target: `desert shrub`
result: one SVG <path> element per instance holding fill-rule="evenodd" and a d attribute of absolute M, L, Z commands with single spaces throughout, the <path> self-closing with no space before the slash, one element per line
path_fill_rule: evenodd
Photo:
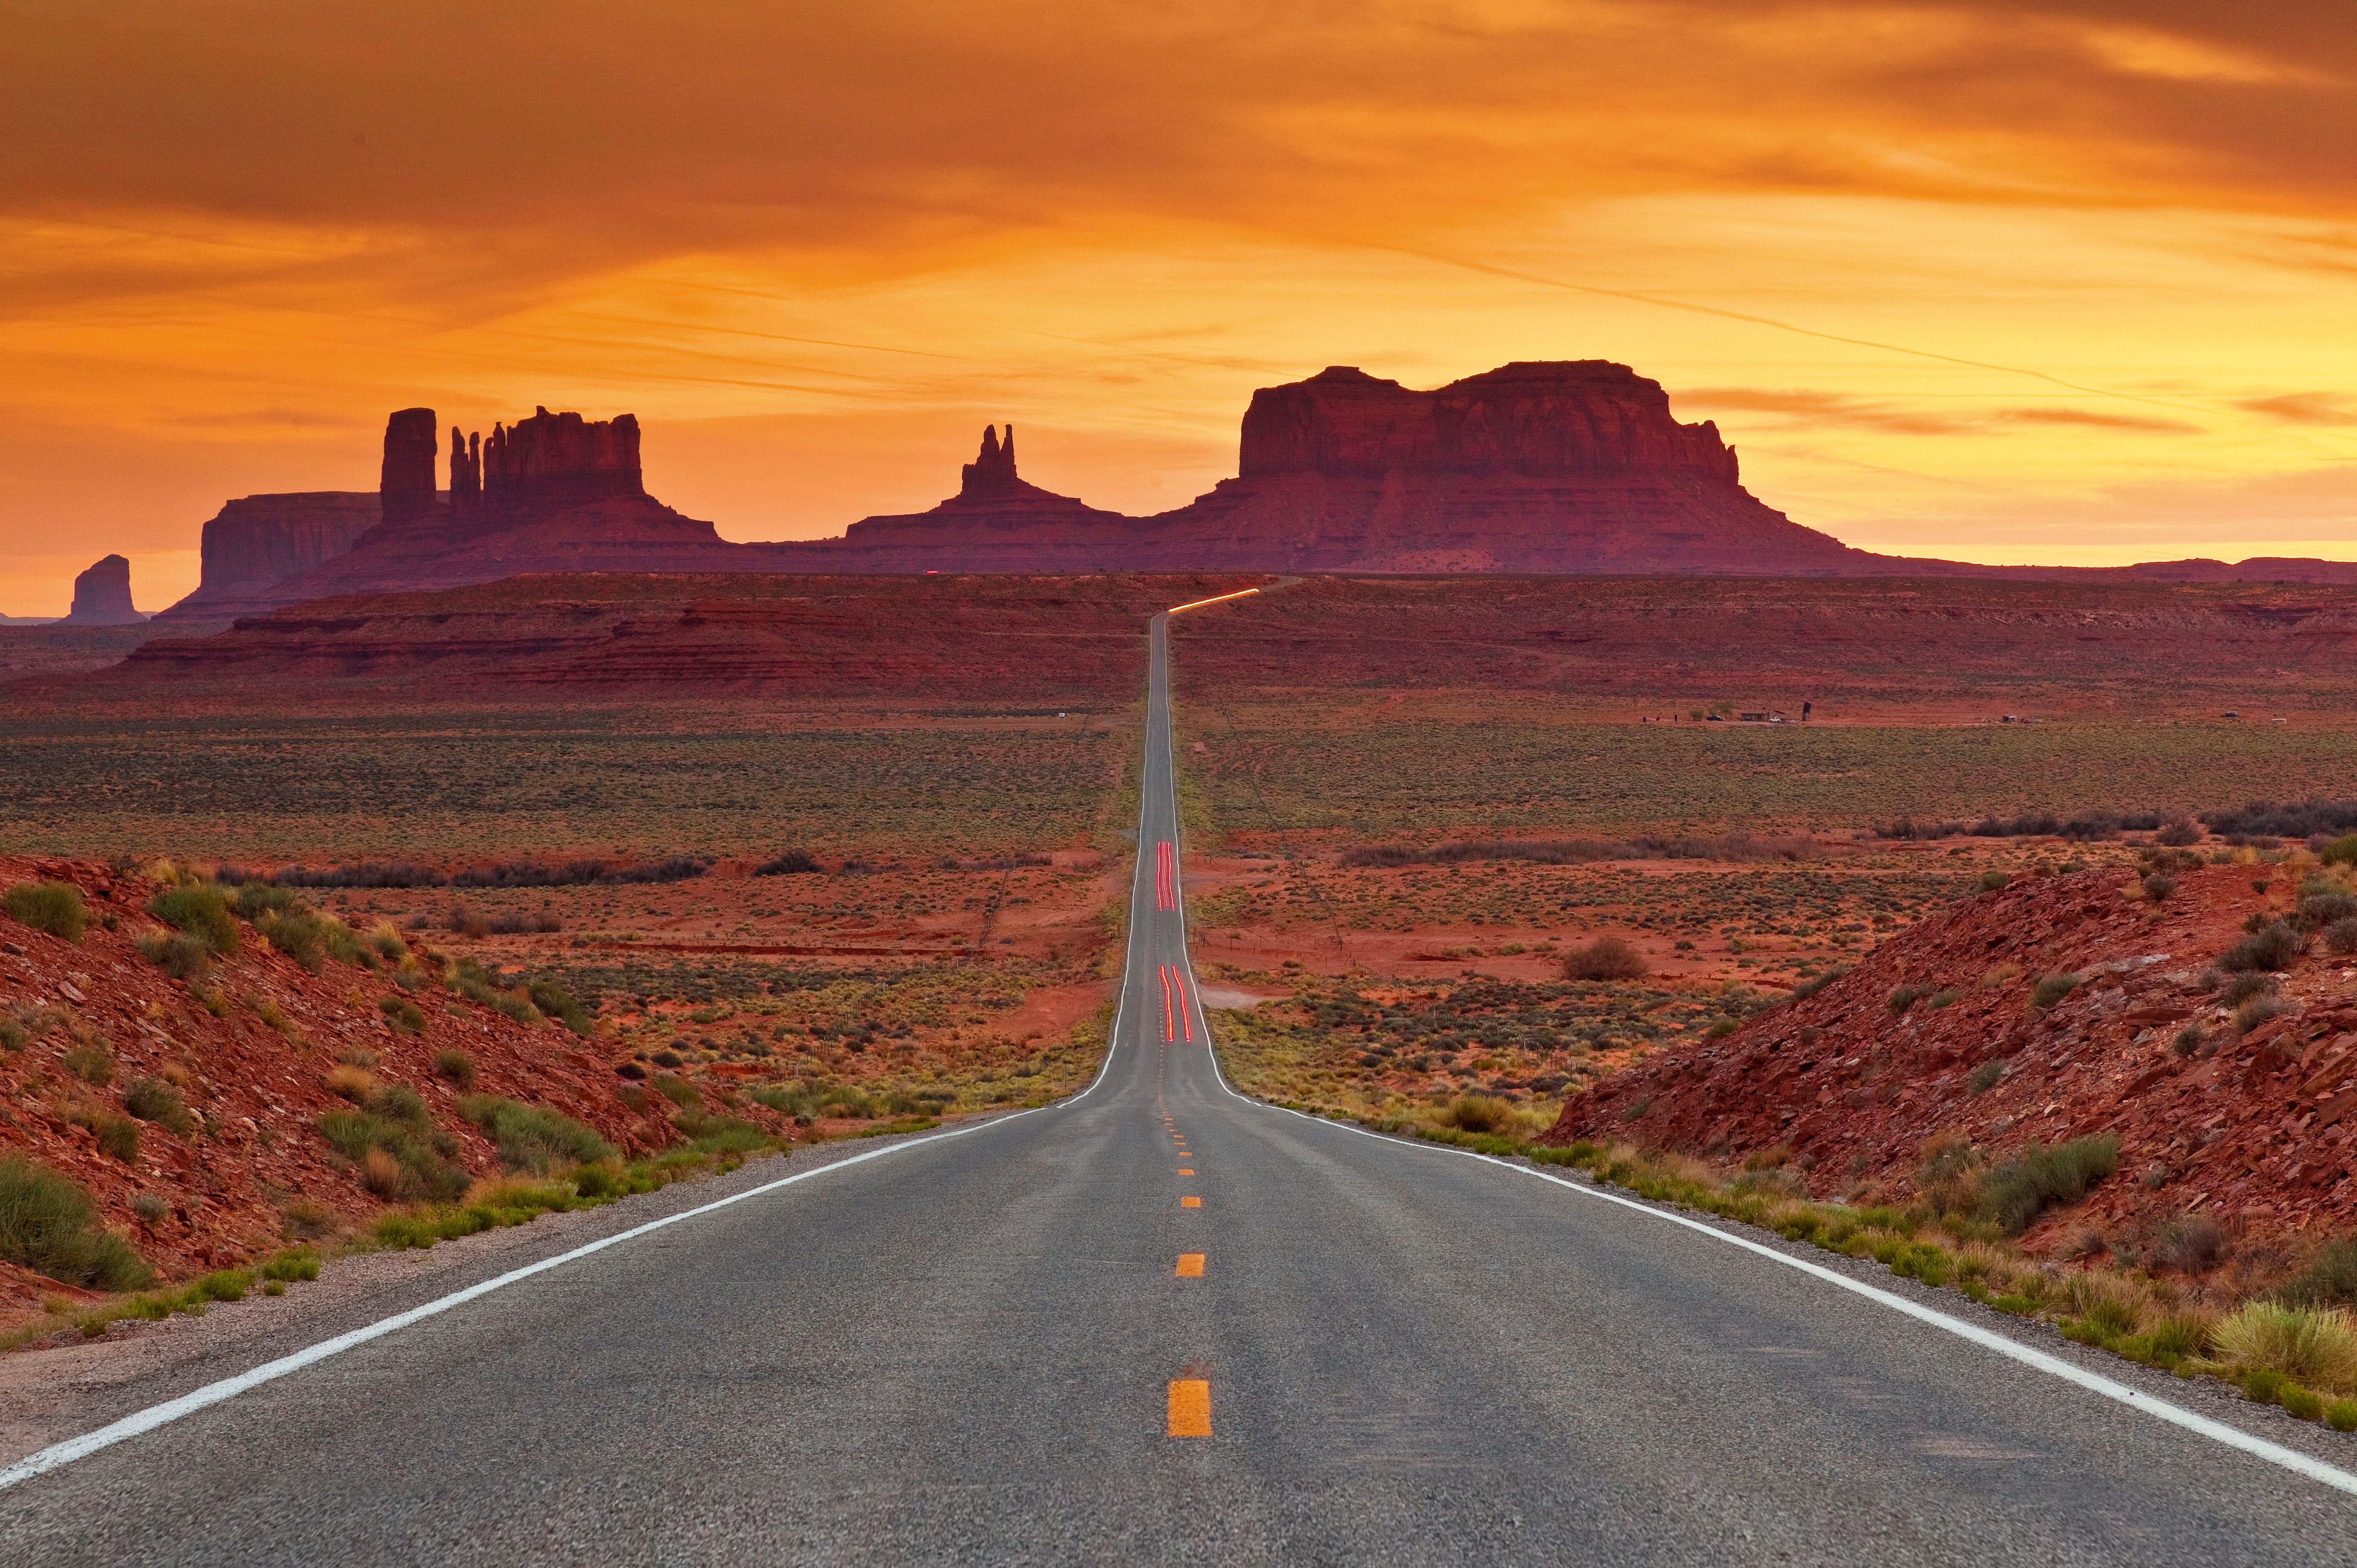
<path fill-rule="evenodd" d="M 2303 802 L 2282 804 L 2256 800 L 2243 808 L 2202 812 L 2199 818 L 2219 835 L 2268 836 L 2304 839 L 2320 833 L 2342 833 L 2357 828 L 2357 800 L 2334 800 L 2313 799 Z"/>
<path fill-rule="evenodd" d="M 421 1010 L 405 997 L 388 994 L 380 1001 L 380 1010 L 395 1029 L 411 1034 L 422 1033 L 425 1026 L 425 1019 Z"/>
<path fill-rule="evenodd" d="M 2017 1236 L 2028 1228 L 2050 1204 L 2080 1200 L 2093 1183 L 2113 1173 L 2117 1167 L 2117 1140 L 2109 1134 L 2073 1139 L 2060 1144 L 2029 1146 L 1996 1165 L 1983 1180 L 1978 1215 Z"/>
<path fill-rule="evenodd" d="M 87 927 L 87 910 L 79 889 L 70 884 L 53 882 L 16 884 L 8 888 L 0 904 L 11 918 L 25 925 L 73 943 L 79 943 Z"/>
<path fill-rule="evenodd" d="M 81 1187 L 58 1173 L 16 1155 L 0 1158 L 0 1258 L 71 1285 L 113 1291 L 139 1289 L 151 1282 L 154 1273 L 124 1239 L 99 1225 L 97 1205 Z"/>
<path fill-rule="evenodd" d="M 822 869 L 816 859 L 806 851 L 799 849 L 790 849 L 754 868 L 753 875 L 761 876 L 818 873 Z"/>
<path fill-rule="evenodd" d="M 652 1081 L 652 1087 L 676 1105 L 685 1108 L 697 1107 L 702 1104 L 701 1097 L 695 1089 L 675 1075 L 665 1073 L 657 1076 Z"/>
<path fill-rule="evenodd" d="M 1987 1091 L 2003 1079 L 2006 1064 L 2001 1060 L 1991 1060 L 1975 1069 L 1967 1080 L 1970 1092 L 1975 1095 Z"/>
<path fill-rule="evenodd" d="M 1903 1015 L 1919 1000 L 1929 993 L 1930 988 L 1916 984 L 1902 984 L 1892 991 L 1887 998 L 1887 1004 L 1892 1015 Z"/>
<path fill-rule="evenodd" d="M 656 1051 L 651 1058 L 657 1066 L 668 1069 L 675 1069 L 683 1066 L 683 1058 L 676 1052 L 666 1048 Z"/>
<path fill-rule="evenodd" d="M 2275 920 L 2234 944 L 2217 961 L 2220 968 L 2230 972 L 2277 972 L 2288 968 L 2300 953 L 2304 945 L 2300 937 L 2287 923 Z"/>
<path fill-rule="evenodd" d="M 1512 1126 L 1514 1118 L 1511 1108 L 1503 1100 L 1485 1095 L 1463 1095 L 1451 1103 L 1446 1115 L 1446 1123 L 1461 1131 L 1480 1133 L 1497 1133 Z"/>
<path fill-rule="evenodd" d="M 132 1209 L 144 1227 L 151 1227 L 167 1218 L 170 1212 L 170 1204 L 158 1194 L 141 1191 L 131 1199 Z"/>
<path fill-rule="evenodd" d="M 2357 865 L 2357 832 L 2351 832 L 2333 839 L 2320 847 L 2318 852 L 2319 861 L 2327 865 Z"/>
<path fill-rule="evenodd" d="M 2333 922 L 2324 928 L 2322 935 L 2328 949 L 2336 955 L 2345 956 L 2357 952 L 2357 918 L 2343 918 Z"/>
<path fill-rule="evenodd" d="M 2246 1375 L 2255 1371 L 2270 1372 L 2296 1383 L 2346 1392 L 2357 1386 L 2357 1328 L 2341 1308 L 2289 1305 L 2279 1302 L 2255 1301 L 2245 1303 L 2215 1326 L 2212 1341 L 2221 1359 Z"/>
<path fill-rule="evenodd" d="M 368 947 L 382 958 L 394 964 L 408 957 L 409 950 L 398 929 L 390 921 L 381 921 L 368 932 L 364 940 Z"/>
<path fill-rule="evenodd" d="M 2312 931 L 2327 928 L 2337 921 L 2357 918 L 2357 897 L 2336 890 L 2312 892 L 2304 897 L 2291 923 L 2300 930 Z"/>
<path fill-rule="evenodd" d="M 2155 843 L 2165 846 L 2180 847 L 2190 845 L 2199 842 L 2203 835 L 2201 827 L 2189 819 L 2180 817 L 2167 822 L 2155 835 Z"/>
<path fill-rule="evenodd" d="M 1926 1005 L 1933 1010 L 1943 1009 L 1951 1005 L 1959 999 L 1961 993 L 1954 989 L 1943 989 L 1934 993 L 1926 999 Z"/>
<path fill-rule="evenodd" d="M 181 932 L 151 931 L 138 935 L 134 943 L 140 955 L 172 978 L 189 982 L 202 977 L 210 969 L 211 951 L 202 940 Z"/>
<path fill-rule="evenodd" d="M 1649 972 L 1649 965 L 1634 946 L 1623 939 L 1607 935 L 1566 954 L 1563 970 L 1566 979 L 1577 981 L 1621 981 L 1643 978 Z"/>
<path fill-rule="evenodd" d="M 2221 1000 L 2229 1006 L 2238 1005 L 2255 997 L 2271 994 L 2278 991 L 2278 983 L 2272 975 L 2263 972 L 2247 972 L 2237 975 L 2226 983 L 2220 992 Z"/>
<path fill-rule="evenodd" d="M 125 1112 L 139 1120 L 162 1125 L 174 1133 L 184 1136 L 195 1129 L 195 1122 L 187 1110 L 178 1090 L 168 1082 L 159 1078 L 148 1077 L 135 1081 L 125 1092 L 124 1101 Z"/>
<path fill-rule="evenodd" d="M 102 1040 L 91 1040 L 70 1048 L 63 1053 L 62 1060 L 67 1069 L 83 1081 L 96 1087 L 104 1087 L 112 1081 L 115 1063 L 111 1048 Z"/>
<path fill-rule="evenodd" d="M 135 1163 L 138 1155 L 140 1138 L 140 1124 L 131 1118 L 106 1112 L 97 1112 L 87 1116 L 85 1122 L 94 1133 L 98 1145 L 102 1151 L 127 1165 Z"/>
<path fill-rule="evenodd" d="M 780 1085 L 770 1085 L 754 1088 L 748 1096 L 757 1102 L 782 1114 L 798 1115 L 808 1113 L 811 1102 L 806 1092 L 797 1088 Z"/>
<path fill-rule="evenodd" d="M 216 874 L 215 882 L 235 889 L 229 897 L 231 906 L 238 916 L 250 921 L 259 921 L 267 916 L 301 907 L 294 894 L 231 867 L 223 866 Z"/>
<path fill-rule="evenodd" d="M 2229 1239 L 2224 1226 L 2212 1216 L 2201 1214 L 2174 1216 L 2158 1227 L 2147 1252 L 2147 1258 L 2156 1266 L 2194 1273 L 2216 1264 L 2225 1254 Z"/>
<path fill-rule="evenodd" d="M 2270 1019 L 2292 1011 L 2292 1004 L 2278 994 L 2266 993 L 2251 997 L 2235 1009 L 2230 1024 L 2231 1030 L 2237 1036 L 2246 1033 Z"/>
<path fill-rule="evenodd" d="M 11 1052 L 21 1050 L 27 1043 L 29 1036 L 26 1026 L 16 1016 L 0 1013 L 0 1049 Z"/>
<path fill-rule="evenodd" d="M 1978 1152 L 1964 1136 L 1950 1133 L 1927 1140 L 1921 1152 L 1922 1156 L 1915 1176 L 1917 1188 L 1934 1216 L 1972 1213 L 1980 1205 L 1980 1175 L 1983 1164 Z"/>
<path fill-rule="evenodd" d="M 2200 1050 L 2206 1037 L 2201 1025 L 2197 1023 L 2188 1023 L 2172 1039 L 2172 1049 L 2179 1057 L 2191 1057 Z"/>
<path fill-rule="evenodd" d="M 591 1024 L 587 1013 L 562 984 L 554 978 L 543 976 L 533 979 L 526 987 L 526 993 L 533 1005 L 543 1014 L 557 1020 L 577 1036 L 587 1036 L 591 1032 Z"/>
<path fill-rule="evenodd" d="M 162 891 L 150 901 L 149 913 L 201 942 L 215 955 L 232 956 L 239 950 L 240 942 L 236 920 L 220 888 L 212 884 L 191 882 Z"/>
<path fill-rule="evenodd" d="M 2276 1293 L 2283 1301 L 2295 1305 L 2357 1305 L 2357 1237 L 2343 1236 L 2325 1244 L 2307 1266 Z"/>
<path fill-rule="evenodd" d="M 459 1100 L 459 1113 L 495 1138 L 502 1162 L 509 1169 L 547 1174 L 557 1163 L 598 1164 L 618 1158 L 617 1151 L 592 1128 L 553 1109 L 488 1095 L 469 1095 Z"/>
<path fill-rule="evenodd" d="M 2064 972 L 2048 974 L 2036 983 L 2030 996 L 2030 1006 L 2042 1011 L 2050 1009 L 2082 983 L 2082 977 L 2076 973 Z"/>
<path fill-rule="evenodd" d="M 380 1197 L 414 1201 L 448 1198 L 465 1191 L 469 1182 L 465 1169 L 455 1163 L 457 1143 L 448 1133 L 432 1128 L 421 1097 L 403 1086 L 382 1087 L 371 1084 L 358 1095 L 360 1109 L 323 1112 L 315 1125 L 321 1137 L 360 1170 L 364 1185 Z"/>
<path fill-rule="evenodd" d="M 2177 878 L 2166 873 L 2158 871 L 2146 874 L 2141 884 L 2147 897 L 2155 902 L 2165 901 L 2174 895 L 2178 886 Z"/>
<path fill-rule="evenodd" d="M 436 1052 L 434 1058 L 435 1071 L 463 1089 L 471 1088 L 477 1077 L 477 1068 L 473 1058 L 466 1052 L 453 1047 L 446 1047 Z"/>
<path fill-rule="evenodd" d="M 1984 872 L 1978 879 L 1976 886 L 1978 890 L 1985 893 L 2001 890 L 2008 886 L 2010 881 L 2009 874 L 2003 870 L 1994 868 Z"/>
<path fill-rule="evenodd" d="M 582 1197 L 601 1198 L 613 1195 L 616 1186 L 613 1173 L 605 1166 L 597 1165 L 584 1165 L 576 1169 L 572 1176 L 576 1191 Z"/>

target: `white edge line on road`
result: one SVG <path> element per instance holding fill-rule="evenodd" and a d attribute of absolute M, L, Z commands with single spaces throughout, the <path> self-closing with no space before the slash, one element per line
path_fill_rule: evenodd
<path fill-rule="evenodd" d="M 0 1469 L 1 1490 L 237 1396 L 254 1388 L 522 1281 L 648 1233 L 859 1164 L 938 1142 L 1006 1125 L 1035 1112 L 1067 1109 L 1090 1094 L 1108 1074 L 1117 1047 L 1122 1003 L 1117 1002 L 1115 1021 L 1099 1072 L 1083 1090 L 1063 1101 L 854 1155 L 627 1230 L 519 1268 L 137 1412 L 89 1433 L 49 1445 Z"/>
<path fill-rule="evenodd" d="M 1259 1101 L 1239 1091 L 1227 1082 L 1211 1050 L 1215 1078 L 1224 1091 L 1244 1103 L 1373 1139 L 1405 1151 L 1458 1156 L 1491 1165 L 1514 1174 L 1544 1181 L 1593 1199 L 1622 1207 L 1681 1227 L 1813 1276 L 2057 1378 L 2352 1496 L 2357 1496 L 2357 1474 L 2196 1412 L 2051 1354 L 1831 1269 L 1678 1213 L 1542 1170 L 1445 1144 L 1413 1144 L 1361 1127 Z M 1207 1050 L 1211 1035 L 1204 1018 Z"/>
<path fill-rule="evenodd" d="M 1191 965 L 1182 879 L 1177 904 L 1189 1004 L 1202 1025 L 1205 1049 L 1222 1090 L 1243 1103 L 1370 1138 L 1402 1150 L 1466 1157 L 1558 1186 L 1581 1196 L 1642 1213 L 1806 1273 L 2062 1380 L 2348 1494 L 2357 1497 L 2357 1474 L 2196 1412 L 2037 1348 L 1822 1265 L 1662 1208 L 1535 1168 L 1448 1145 L 1407 1142 L 1361 1127 L 1259 1101 L 1236 1090 L 1225 1079 Z"/>

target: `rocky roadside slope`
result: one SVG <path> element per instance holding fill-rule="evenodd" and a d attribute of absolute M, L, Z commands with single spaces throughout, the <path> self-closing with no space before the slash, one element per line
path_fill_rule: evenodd
<path fill-rule="evenodd" d="M 1815 1195 L 1910 1198 L 1929 1142 L 1959 1135 L 1993 1155 L 2093 1133 L 2117 1137 L 2120 1166 L 2078 1206 L 2050 1216 L 2024 1239 L 2033 1252 L 2096 1232 L 2120 1236 L 2186 1213 L 2206 1213 L 2246 1235 L 2317 1234 L 2357 1224 L 2357 961 L 2309 930 L 2278 969 L 2219 967 L 2255 920 L 2316 925 L 2321 885 L 2313 866 L 2229 865 L 2179 870 L 2160 900 L 2126 869 L 2037 877 L 1974 897 L 1911 928 L 1822 990 L 1757 1015 L 1733 1034 L 1657 1057 L 1569 1101 L 1544 1143 L 1613 1139 L 1686 1152 L 1722 1165 L 1786 1164 Z"/>

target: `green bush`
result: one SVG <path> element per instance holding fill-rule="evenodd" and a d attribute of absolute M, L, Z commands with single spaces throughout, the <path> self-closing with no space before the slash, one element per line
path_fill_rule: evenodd
<path fill-rule="evenodd" d="M 421 1097 L 404 1086 L 382 1086 L 367 1093 L 363 1109 L 329 1111 L 319 1117 L 315 1129 L 339 1154 L 361 1167 L 363 1181 L 381 1197 L 413 1201 L 449 1198 L 464 1192 L 471 1183 L 466 1170 L 455 1162 L 458 1144 L 449 1133 L 432 1128 Z M 382 1157 L 371 1164 L 371 1152 Z"/>
<path fill-rule="evenodd" d="M 2061 1144 L 2029 1147 L 1996 1165 L 1983 1181 L 1978 1214 L 2010 1234 L 2020 1234 L 2051 1203 L 2078 1201 L 2093 1183 L 2113 1173 L 2117 1167 L 2117 1140 L 2107 1133 L 2071 1140 Z"/>
<path fill-rule="evenodd" d="M 1975 1095 L 1986 1092 L 2002 1079 L 2005 1070 L 2005 1063 L 2001 1060 L 1993 1060 L 1977 1067 L 1968 1079 L 1968 1090 Z"/>
<path fill-rule="evenodd" d="M 158 918 L 204 943 L 213 954 L 233 956 L 241 948 L 237 922 L 219 887 L 208 883 L 189 883 L 157 894 L 149 904 L 149 911 Z"/>
<path fill-rule="evenodd" d="M 85 1191 L 67 1178 L 18 1155 L 0 1159 L 0 1257 L 70 1285 L 113 1291 L 139 1290 L 153 1279 L 153 1271 L 124 1238 L 97 1225 L 97 1207 Z"/>
<path fill-rule="evenodd" d="M 2082 983 L 2082 977 L 2074 972 L 2050 973 L 2035 983 L 2030 997 L 2030 1005 L 2040 1011 L 2050 1009 Z"/>
<path fill-rule="evenodd" d="M 127 1165 L 135 1163 L 138 1155 L 140 1134 L 139 1123 L 130 1118 L 108 1112 L 100 1112 L 92 1119 L 90 1124 L 102 1151 Z"/>
<path fill-rule="evenodd" d="M 2357 1237 L 2341 1237 L 2325 1244 L 2304 1270 L 2276 1292 L 2285 1302 L 2294 1305 L 2357 1305 Z"/>
<path fill-rule="evenodd" d="M 127 1112 L 139 1120 L 162 1125 L 174 1133 L 184 1136 L 194 1130 L 195 1122 L 184 1105 L 178 1090 L 169 1083 L 160 1079 L 150 1077 L 138 1079 L 126 1090 L 124 1104 Z"/>
<path fill-rule="evenodd" d="M 103 1041 L 94 1041 L 71 1047 L 62 1057 L 63 1065 L 77 1077 L 94 1087 L 103 1087 L 112 1082 L 115 1062 L 112 1051 Z"/>
<path fill-rule="evenodd" d="M 2337 864 L 2357 865 L 2357 833 L 2351 833 L 2332 840 L 2319 852 L 2319 860 L 2327 865 Z"/>
<path fill-rule="evenodd" d="M 2010 878 L 2007 872 L 1997 869 L 1991 869 L 1983 873 L 1978 881 L 1978 889 L 1983 892 L 2000 891 L 2008 885 Z"/>
<path fill-rule="evenodd" d="M 592 1031 L 588 1015 L 564 986 L 552 978 L 541 977 L 531 981 L 526 990 L 530 1002 L 544 1015 L 558 1020 L 567 1028 L 578 1036 L 587 1037 Z"/>
<path fill-rule="evenodd" d="M 466 1052 L 451 1047 L 436 1051 L 434 1062 L 436 1071 L 462 1089 L 470 1089 L 476 1079 L 477 1069 L 474 1059 Z"/>
<path fill-rule="evenodd" d="M 798 1115 L 809 1113 L 811 1102 L 806 1092 L 796 1088 L 779 1085 L 756 1087 L 749 1091 L 749 1097 L 757 1102 L 782 1114 Z"/>
<path fill-rule="evenodd" d="M 2347 1433 L 2357 1430 L 2357 1401 L 2344 1399 L 2331 1402 L 2325 1412 L 2325 1422 L 2336 1432 Z"/>
<path fill-rule="evenodd" d="M 695 1088 L 672 1073 L 661 1073 L 651 1080 L 651 1087 L 683 1109 L 701 1109 L 702 1100 Z"/>
<path fill-rule="evenodd" d="M 591 1127 L 552 1109 L 490 1095 L 469 1095 L 458 1101 L 459 1113 L 491 1135 L 498 1144 L 502 1163 L 510 1169 L 546 1175 L 559 1162 L 583 1165 L 600 1164 L 618 1159 L 618 1152 Z"/>
<path fill-rule="evenodd" d="M 11 886 L 0 904 L 10 917 L 23 924 L 73 943 L 79 943 L 87 927 L 87 910 L 79 889 L 72 885 L 54 882 Z"/>
<path fill-rule="evenodd" d="M 397 1030 L 410 1034 L 421 1034 L 425 1026 L 425 1018 L 421 1010 L 404 997 L 388 994 L 380 1001 L 380 1009 L 389 1023 Z"/>
<path fill-rule="evenodd" d="M 210 950 L 203 941 L 180 932 L 149 931 L 137 936 L 134 944 L 142 956 L 175 980 L 191 981 L 199 979 L 210 971 Z"/>

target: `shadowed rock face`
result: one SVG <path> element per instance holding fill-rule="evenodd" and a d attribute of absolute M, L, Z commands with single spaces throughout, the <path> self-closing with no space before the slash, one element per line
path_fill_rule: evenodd
<path fill-rule="evenodd" d="M 252 496 L 229 501 L 203 527 L 200 553 L 201 575 L 199 589 L 156 618 L 167 622 L 208 619 L 253 613 L 286 602 L 269 592 L 274 585 L 345 554 L 381 518 L 381 498 L 378 492 L 305 492 Z"/>
<path fill-rule="evenodd" d="M 640 455 L 640 429 L 634 415 L 626 413 L 610 421 L 587 422 L 577 413 L 551 413 L 544 406 L 511 427 L 497 426 L 480 450 L 480 478 L 485 507 L 511 511 L 569 505 L 614 498 L 644 498 Z"/>
<path fill-rule="evenodd" d="M 75 578 L 73 604 L 64 624 L 78 626 L 114 626 L 138 623 L 145 619 L 132 604 L 129 576 L 129 563 L 124 556 L 110 553 Z"/>
<path fill-rule="evenodd" d="M 1679 424 L 1660 385 L 1609 361 L 1518 362 L 1423 393 L 1348 367 L 1331 367 L 1306 381 L 1256 391 L 1243 420 L 1239 472 L 1243 480 L 1307 472 L 1331 478 L 1379 478 L 1393 472 L 1505 475 L 1539 478 L 1679 475 L 1737 483 L 1737 461 L 1712 424 Z"/>
<path fill-rule="evenodd" d="M 414 408 L 397 411 L 389 416 L 384 440 L 381 474 L 382 520 L 388 521 L 410 521 L 434 510 L 436 503 L 435 460 L 436 449 L 436 418 L 432 409 Z"/>

